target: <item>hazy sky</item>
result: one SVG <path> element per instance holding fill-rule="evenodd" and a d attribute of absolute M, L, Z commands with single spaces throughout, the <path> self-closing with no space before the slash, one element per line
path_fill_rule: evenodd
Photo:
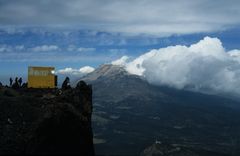
<path fill-rule="evenodd" d="M 108 63 L 125 55 L 133 59 L 153 49 L 157 49 L 169 46 L 182 45 L 190 46 L 191 44 L 196 43 L 206 36 L 215 37 L 220 39 L 226 51 L 236 49 L 240 49 L 240 31 L 239 27 L 240 23 L 240 0 L 169 0 L 168 1 L 162 0 L 43 0 L 39 1 L 33 0 L 0 0 L 0 78 L 6 81 L 6 77 L 18 75 L 25 76 L 29 65 L 54 66 L 59 70 L 67 68 L 75 71 L 80 68 L 86 66 L 96 67 L 103 63 Z"/>

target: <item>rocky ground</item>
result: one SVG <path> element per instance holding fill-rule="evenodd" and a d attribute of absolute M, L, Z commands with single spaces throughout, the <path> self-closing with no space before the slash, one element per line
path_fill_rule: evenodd
<path fill-rule="evenodd" d="M 80 82 L 76 88 L 63 91 L 58 89 L 51 90 L 49 89 L 13 89 L 4 87 L 0 88 L 0 155 L 5 154 L 71 154 L 94 155 L 93 138 L 91 123 L 92 107 L 92 91 L 91 86 L 87 85 L 83 82 Z"/>

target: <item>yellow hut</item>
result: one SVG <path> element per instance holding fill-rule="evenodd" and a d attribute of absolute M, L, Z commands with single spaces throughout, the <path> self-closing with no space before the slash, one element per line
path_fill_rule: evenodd
<path fill-rule="evenodd" d="M 32 66 L 28 67 L 28 88 L 55 88 L 57 85 L 57 77 L 54 73 L 55 68 L 53 67 L 35 67 Z"/>

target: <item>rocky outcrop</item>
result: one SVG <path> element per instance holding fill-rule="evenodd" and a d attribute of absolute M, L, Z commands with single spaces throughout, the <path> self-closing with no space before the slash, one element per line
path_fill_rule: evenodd
<path fill-rule="evenodd" d="M 91 124 L 92 106 L 92 90 L 91 86 L 82 81 L 78 83 L 77 88 L 62 91 L 60 90 L 26 89 L 14 90 L 7 88 L 1 88 L 0 93 L 0 154 L 71 154 L 90 155 L 94 155 L 93 136 Z"/>

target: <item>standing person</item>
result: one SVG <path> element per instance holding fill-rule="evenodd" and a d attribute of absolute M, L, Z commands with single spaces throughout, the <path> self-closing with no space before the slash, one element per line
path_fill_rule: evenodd
<path fill-rule="evenodd" d="M 13 81 L 12 77 L 11 76 L 9 80 L 10 82 L 10 87 L 12 87 Z"/>
<path fill-rule="evenodd" d="M 16 77 L 15 80 L 14 85 L 13 83 L 12 88 L 16 89 L 19 88 L 18 77 Z"/>
<path fill-rule="evenodd" d="M 18 81 L 19 86 L 21 87 L 22 83 L 22 78 L 20 77 Z"/>
<path fill-rule="evenodd" d="M 71 88 L 70 84 L 70 80 L 69 77 L 66 77 L 63 83 L 62 84 L 62 88 L 63 90 Z"/>
<path fill-rule="evenodd" d="M 18 77 L 16 77 L 15 80 L 15 84 L 18 84 Z"/>

